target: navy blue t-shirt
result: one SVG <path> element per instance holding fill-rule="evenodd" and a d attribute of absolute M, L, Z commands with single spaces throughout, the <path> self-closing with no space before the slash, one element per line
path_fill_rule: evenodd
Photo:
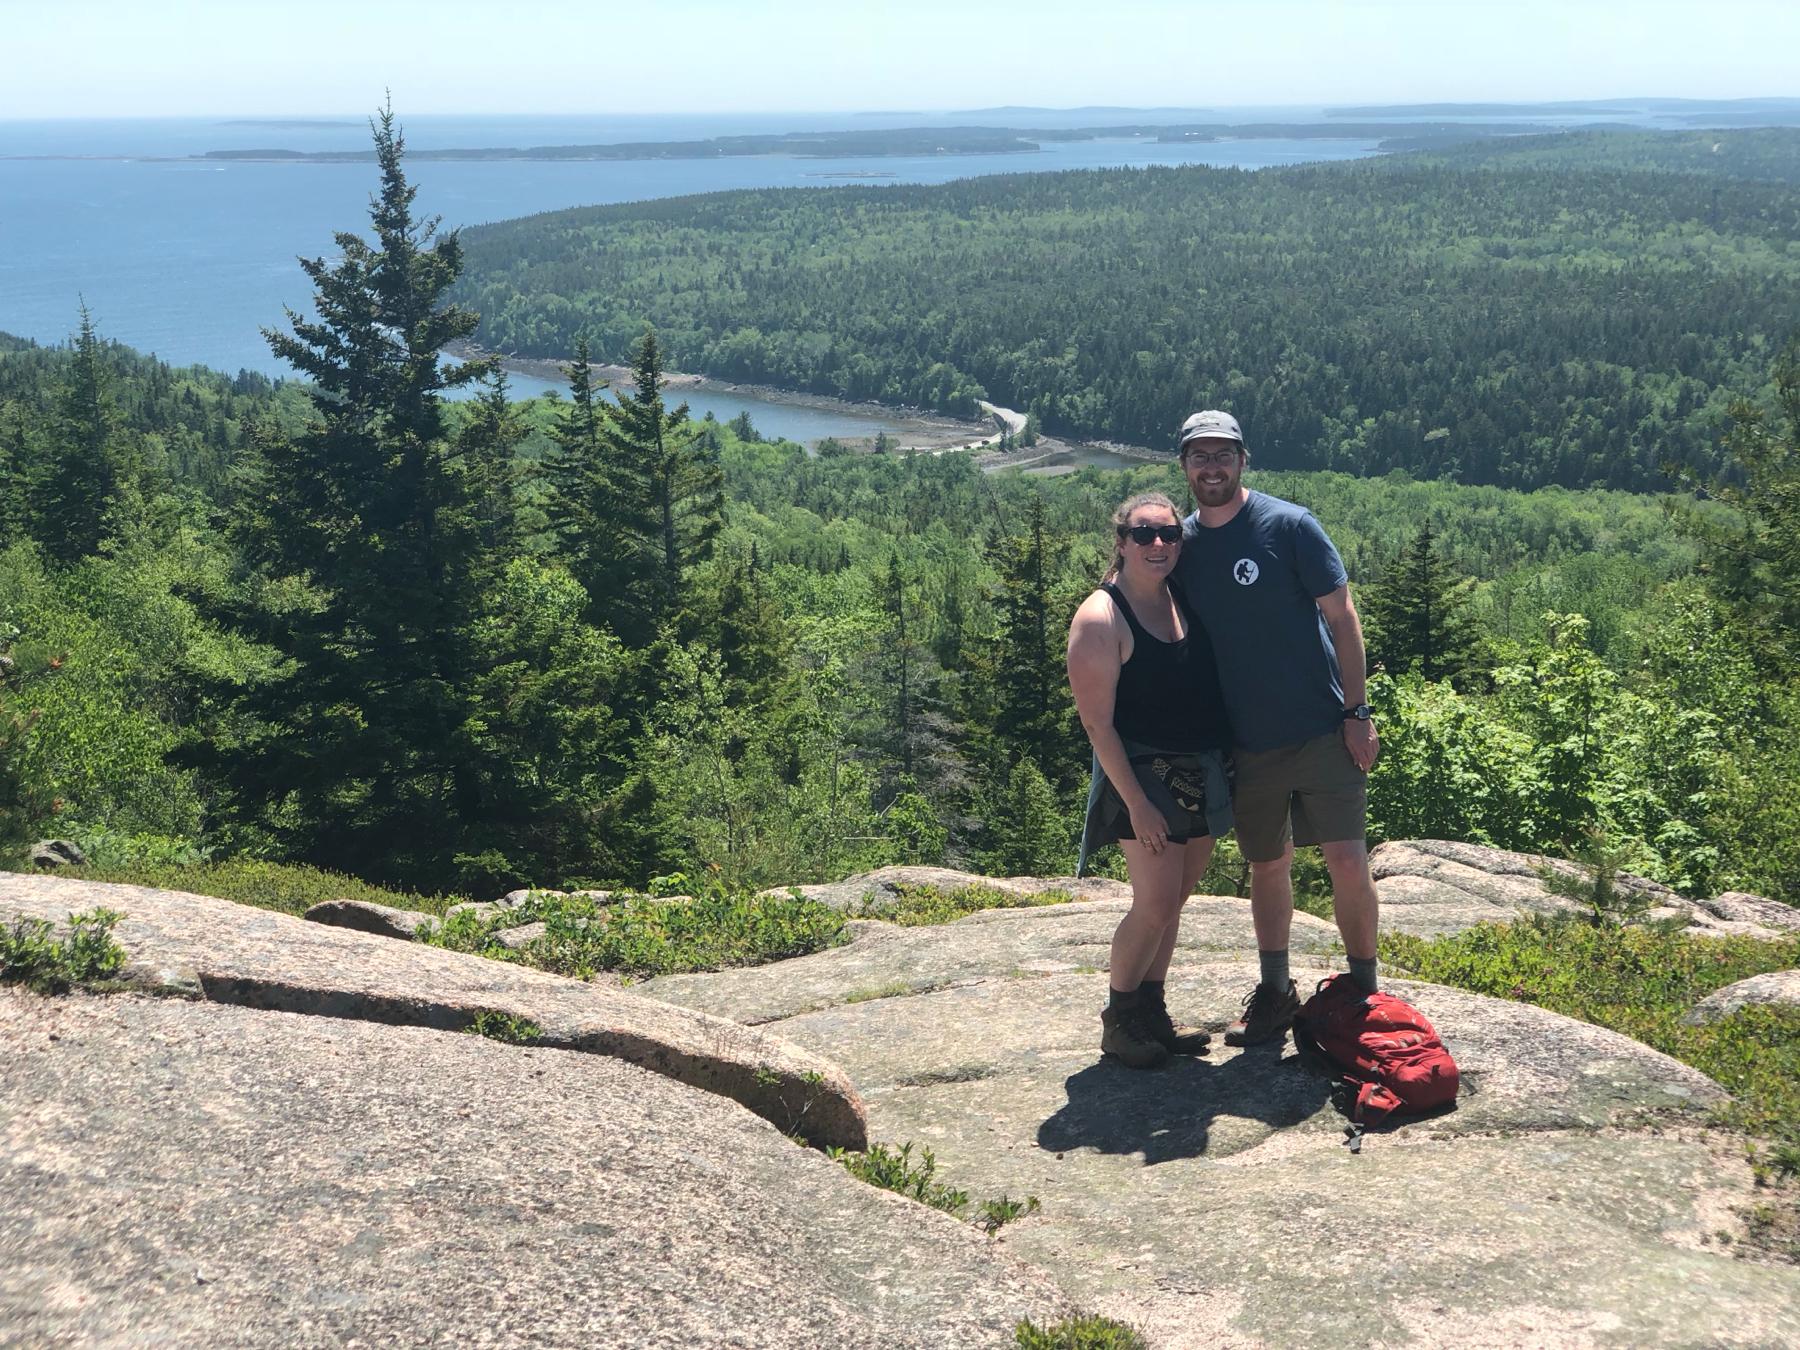
<path fill-rule="evenodd" d="M 1316 737 L 1341 726 L 1344 697 L 1331 632 L 1315 600 L 1347 584 L 1347 574 L 1335 547 L 1311 513 L 1294 504 L 1252 490 L 1243 508 L 1225 525 L 1210 528 L 1200 524 L 1197 511 L 1183 522 L 1184 538 L 1176 576 L 1211 637 L 1236 746 L 1251 751 L 1272 750 Z"/>

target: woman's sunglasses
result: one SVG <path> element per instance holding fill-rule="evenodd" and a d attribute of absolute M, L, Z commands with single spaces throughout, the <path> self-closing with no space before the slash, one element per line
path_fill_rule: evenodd
<path fill-rule="evenodd" d="M 1163 544 L 1179 544 L 1182 539 L 1182 527 L 1178 525 L 1161 526 L 1141 525 L 1120 528 L 1121 537 L 1128 537 L 1139 546 L 1148 546 L 1154 541 L 1160 540 Z"/>

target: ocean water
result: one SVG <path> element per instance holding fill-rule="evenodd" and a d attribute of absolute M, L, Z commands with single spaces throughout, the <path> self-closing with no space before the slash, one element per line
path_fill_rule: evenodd
<path fill-rule="evenodd" d="M 370 164 L 204 163 L 178 158 L 223 148 L 343 149 L 367 146 L 367 126 L 345 118 L 335 126 L 239 125 L 194 120 L 0 122 L 0 330 L 49 342 L 67 339 L 84 301 L 102 334 L 176 362 L 284 374 L 259 335 L 261 327 L 282 324 L 284 307 L 306 307 L 311 294 L 295 258 L 332 254 L 334 231 L 365 231 L 374 171 Z M 1371 154 L 1371 141 L 1244 141 L 1192 146 L 1119 139 L 1050 146 L 1038 154 L 816 159 L 776 156 L 721 159 L 576 163 L 416 161 L 408 167 L 421 213 L 440 215 L 448 226 L 470 225 L 562 208 L 752 187 L 941 182 L 972 175 L 1123 165 L 1204 163 L 1249 168 Z M 894 113 L 865 118 L 776 115 L 752 119 L 419 118 L 405 126 L 414 148 L 588 143 L 691 138 L 747 132 L 922 124 L 919 114 Z M 1029 115 L 1007 115 L 1006 124 L 1025 124 Z"/>

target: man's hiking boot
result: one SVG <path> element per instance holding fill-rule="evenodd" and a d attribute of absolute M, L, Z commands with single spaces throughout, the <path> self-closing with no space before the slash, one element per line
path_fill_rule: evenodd
<path fill-rule="evenodd" d="M 1160 996 L 1149 996 L 1140 1007 L 1146 1031 L 1172 1055 L 1198 1055 L 1204 1053 L 1210 1038 L 1209 1033 L 1199 1029 L 1175 1023 Z"/>
<path fill-rule="evenodd" d="M 1103 1053 L 1112 1055 L 1132 1069 L 1146 1069 L 1158 1067 L 1166 1061 L 1169 1052 L 1156 1037 L 1146 1019 L 1146 1010 L 1142 1005 L 1123 1010 L 1108 1005 L 1102 1012 L 1103 1033 L 1101 1047 Z"/>
<path fill-rule="evenodd" d="M 1294 984 L 1290 979 L 1284 991 L 1277 991 L 1259 983 L 1245 999 L 1243 1015 L 1227 1029 L 1224 1037 L 1225 1043 L 1232 1046 L 1247 1046 L 1280 1039 L 1290 1028 L 1301 1005 Z"/>

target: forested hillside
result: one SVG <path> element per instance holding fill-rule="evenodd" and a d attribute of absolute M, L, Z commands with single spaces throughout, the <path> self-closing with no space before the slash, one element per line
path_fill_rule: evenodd
<path fill-rule="evenodd" d="M 980 397 L 1034 412 L 1048 432 L 1161 446 L 1194 404 L 1228 405 L 1244 420 L 1261 465 L 1377 474 L 1392 470 L 1509 486 L 1664 487 L 1668 462 L 1706 475 L 1717 472 L 1725 409 L 1734 396 L 1765 391 L 1772 354 L 1800 322 L 1800 201 L 1788 186 L 1736 177 L 1800 159 L 1800 132 L 1708 132 L 1732 174 L 1671 172 L 1696 153 L 1686 142 L 1659 152 L 1631 133 L 1525 142 L 1516 168 L 1497 145 L 1467 151 L 1472 161 L 1396 159 L 1253 173 L 1198 167 L 990 177 L 938 186 L 748 192 L 560 212 L 472 230 L 466 237 L 469 272 L 456 294 L 484 315 L 479 338 L 494 350 L 565 356 L 584 335 L 603 359 L 621 360 L 646 321 L 655 323 L 671 366 L 741 380 L 967 412 Z"/>
<path fill-rule="evenodd" d="M 1575 131 L 1463 143 L 1432 156 L 1433 161 L 1452 165 L 1485 164 L 1506 169 L 1599 170 L 1643 170 L 1800 184 L 1800 128 L 1772 127 L 1722 132 L 1715 130 L 1680 132 Z"/>
<path fill-rule="evenodd" d="M 662 335 L 634 334 L 635 392 L 619 405 L 575 375 L 567 398 L 512 404 L 491 368 L 439 359 L 477 320 L 444 302 L 462 253 L 417 223 L 396 137 L 384 120 L 374 238 L 305 265 L 327 317 L 270 335 L 309 386 L 176 370 L 108 345 L 83 325 L 69 349 L 0 342 L 0 845 L 58 833 L 86 841 L 100 858 L 262 858 L 305 862 L 418 889 L 714 877 L 734 887 L 825 879 L 889 861 L 956 862 L 1010 874 L 1068 868 L 1087 761 L 1062 672 L 1069 614 L 1103 568 L 1111 506 L 1140 487 L 1183 490 L 1173 464 L 1047 479 L 982 474 L 967 456 L 825 456 L 683 415 L 664 385 Z M 1700 447 L 1725 478 L 1722 501 L 1416 481 L 1410 474 L 1282 473 L 1260 455 L 1252 481 L 1310 506 L 1342 545 L 1369 623 L 1385 752 L 1371 780 L 1373 835 L 1460 838 L 1557 853 L 1604 846 L 1635 870 L 1705 894 L 1734 884 L 1800 902 L 1800 704 L 1794 491 L 1800 476 L 1800 366 L 1770 350 L 1760 371 L 1731 367 L 1748 387 L 1774 380 L 1783 401 L 1737 408 L 1729 441 Z M 908 195 L 844 194 L 845 221 L 907 208 Z M 1125 198 L 1175 186 L 1177 175 L 1099 175 Z M 667 209 L 687 223 L 756 205 L 743 196 Z M 949 241 L 979 224 L 915 214 L 913 226 Z M 1718 407 L 1729 394 L 1688 374 L 1692 407 Z M 1469 195 L 1502 176 L 1479 172 L 1441 179 Z M 778 198 L 804 216 L 836 196 Z M 859 270 L 849 257 L 816 265 L 822 276 Z"/>

